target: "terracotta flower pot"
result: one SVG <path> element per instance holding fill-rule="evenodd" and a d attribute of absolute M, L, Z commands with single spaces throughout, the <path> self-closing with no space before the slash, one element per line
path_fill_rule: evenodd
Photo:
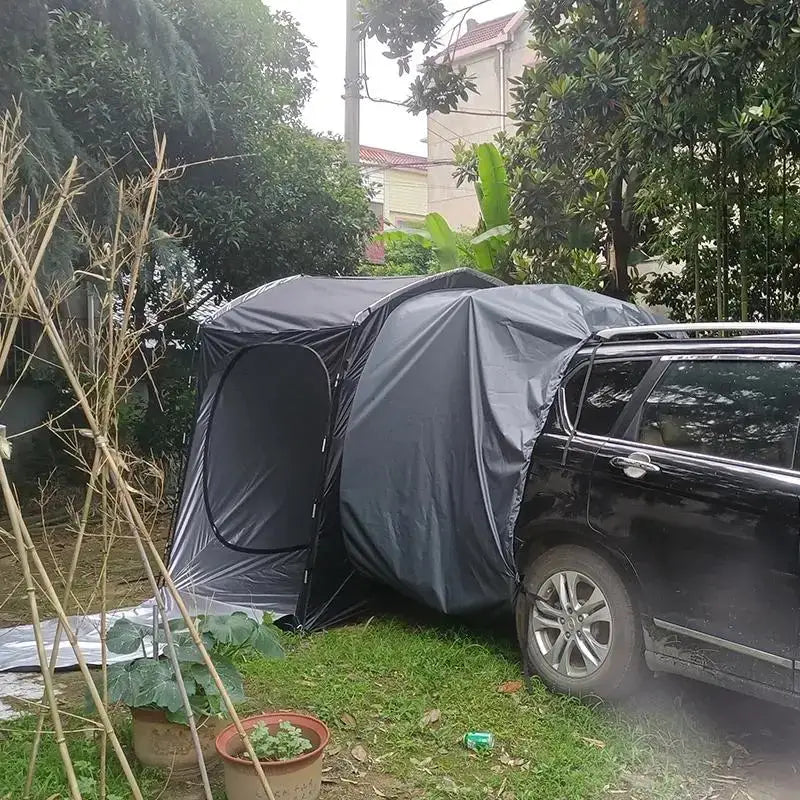
<path fill-rule="evenodd" d="M 257 725 L 262 724 L 267 726 L 272 734 L 276 733 L 280 723 L 286 721 L 299 728 L 313 746 L 311 750 L 295 758 L 282 761 L 260 761 L 276 800 L 317 800 L 321 786 L 323 752 L 328 743 L 330 734 L 324 723 L 314 717 L 290 712 L 277 712 L 257 715 L 242 720 L 243 727 L 248 732 Z M 267 800 L 267 796 L 250 759 L 241 755 L 245 751 L 242 738 L 232 723 L 217 736 L 216 748 L 223 761 L 226 794 L 229 800 Z"/>
<path fill-rule="evenodd" d="M 132 713 L 132 735 L 134 751 L 137 758 L 143 765 L 170 770 L 176 773 L 183 771 L 196 771 L 198 762 L 189 726 L 169 721 L 164 711 L 144 708 L 133 708 Z M 227 721 L 219 718 L 199 717 L 196 722 L 204 758 L 207 764 L 216 760 L 215 738 L 222 728 L 227 725 Z"/>

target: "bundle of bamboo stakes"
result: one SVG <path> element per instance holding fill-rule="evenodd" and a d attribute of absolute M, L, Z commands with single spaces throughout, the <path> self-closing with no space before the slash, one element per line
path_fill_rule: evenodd
<path fill-rule="evenodd" d="M 0 419 L 0 487 L 10 526 L 0 534 L 13 543 L 27 595 L 45 693 L 32 745 L 26 784 L 26 797 L 35 787 L 37 756 L 47 714 L 50 718 L 72 800 L 82 797 L 62 719 L 66 712 L 60 708 L 54 685 L 54 672 L 62 637 L 72 649 L 87 690 L 97 710 L 99 720 L 86 720 L 97 728 L 101 747 L 97 790 L 101 800 L 106 797 L 106 772 L 109 744 L 122 769 L 134 799 L 145 799 L 109 716 L 105 639 L 108 554 L 118 534 L 133 539 L 157 607 L 165 652 L 173 666 L 195 746 L 205 798 L 213 798 L 193 713 L 178 665 L 164 597 L 179 611 L 220 693 L 229 716 L 243 740 L 269 800 L 275 797 L 225 688 L 152 537 L 153 514 L 158 508 L 162 480 L 157 466 L 121 450 L 118 433 L 118 408 L 132 384 L 132 364 L 145 336 L 145 329 L 137 327 L 132 310 L 144 264 L 152 255 L 152 238 L 159 187 L 182 171 L 165 165 L 165 140 L 154 137 L 154 160 L 142 176 L 117 180 L 116 220 L 104 229 L 81 218 L 77 201 L 87 186 L 76 159 L 35 206 L 20 185 L 20 166 L 27 154 L 18 112 L 6 113 L 0 124 L 0 264 L 3 280 L 0 301 L 0 373 L 6 365 L 20 321 L 27 316 L 38 322 L 41 339 L 29 354 L 26 369 L 37 357 L 38 346 L 46 344 L 51 364 L 62 373 L 84 425 L 67 429 L 51 418 L 47 424 L 86 472 L 85 491 L 76 521 L 76 537 L 61 596 L 36 547 L 5 464 L 13 453 Z M 81 565 L 82 547 L 90 518 L 100 518 L 104 555 L 98 590 L 103 663 L 95 681 L 67 615 L 83 608 L 73 593 L 74 578 Z M 67 229 L 79 239 L 84 261 L 61 285 L 46 284 L 41 275 L 56 230 Z M 99 299 L 96 324 L 92 326 L 91 340 L 59 312 L 65 297 L 89 280 Z M 59 624 L 49 653 L 43 639 L 39 607 L 44 598 L 55 610 Z"/>

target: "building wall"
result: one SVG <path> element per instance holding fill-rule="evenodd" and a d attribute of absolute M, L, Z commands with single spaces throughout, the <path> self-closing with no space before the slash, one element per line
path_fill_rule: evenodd
<path fill-rule="evenodd" d="M 428 185 L 426 173 L 421 170 L 392 168 L 385 171 L 384 176 L 384 216 L 393 226 L 403 221 L 422 221 L 428 212 Z"/>
<path fill-rule="evenodd" d="M 453 159 L 453 146 L 460 141 L 471 144 L 489 142 L 503 129 L 513 132 L 513 122 L 499 114 L 502 108 L 507 114 L 513 106 L 511 78 L 520 76 L 525 65 L 533 63 L 535 55 L 527 45 L 529 36 L 527 26 L 523 24 L 517 30 L 512 41 L 505 45 L 502 55 L 504 68 L 504 106 L 501 102 L 501 52 L 496 47 L 459 60 L 457 64 L 466 66 L 468 74 L 474 77 L 478 92 L 460 105 L 458 111 L 477 112 L 443 114 L 436 112 L 428 116 L 428 155 L 430 163 L 428 171 L 428 211 L 441 213 L 454 229 L 475 227 L 479 217 L 479 210 L 473 187 L 465 184 L 458 188 L 453 175 L 454 167 L 451 163 Z"/>

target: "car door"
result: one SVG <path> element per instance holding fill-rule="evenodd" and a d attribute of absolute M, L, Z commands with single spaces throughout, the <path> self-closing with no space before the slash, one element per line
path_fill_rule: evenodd
<path fill-rule="evenodd" d="M 620 416 L 653 363 L 652 356 L 638 358 L 582 358 L 567 374 L 533 455 L 518 523 L 518 530 L 533 524 L 540 530 L 549 526 L 561 530 L 572 529 L 583 533 L 586 523 L 586 499 L 588 495 L 592 465 L 598 448 L 617 424 Z"/>
<path fill-rule="evenodd" d="M 588 511 L 589 525 L 617 541 L 631 561 L 643 588 L 645 613 L 652 617 L 652 648 L 668 656 L 786 690 L 793 689 L 800 602 L 798 566 L 800 474 L 795 470 L 800 399 L 800 361 L 782 356 L 717 356 L 706 354 L 662 357 L 652 390 L 637 409 L 627 409 L 623 432 L 600 447 L 593 464 Z"/>

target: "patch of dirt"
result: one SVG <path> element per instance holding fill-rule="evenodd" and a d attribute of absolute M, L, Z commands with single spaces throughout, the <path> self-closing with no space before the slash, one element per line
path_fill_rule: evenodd
<path fill-rule="evenodd" d="M 654 714 L 665 720 L 665 746 L 680 754 L 681 747 L 691 747 L 693 742 L 706 743 L 713 755 L 704 763 L 702 773 L 689 777 L 693 790 L 686 796 L 702 800 L 796 800 L 800 795 L 800 713 L 791 709 L 690 680 L 666 675 L 653 680 L 642 694 L 629 704 L 634 714 Z M 648 797 L 644 786 L 637 786 L 638 776 L 630 776 L 630 797 Z M 680 741 L 668 741 L 673 736 L 680 737 Z M 625 793 L 614 796 L 626 800 Z"/>
<path fill-rule="evenodd" d="M 395 798 L 404 800 L 421 797 L 421 792 L 406 785 L 398 779 L 376 770 L 372 769 L 372 765 L 361 764 L 353 760 L 346 751 L 340 752 L 334 744 L 331 755 L 326 756 L 323 774 L 323 789 L 320 797 L 329 800 L 353 800 L 357 798 Z"/>
<path fill-rule="evenodd" d="M 107 608 L 112 609 L 136 605 L 153 595 L 133 539 L 127 535 L 117 535 L 109 552 L 107 575 Z M 30 623 L 30 609 L 13 540 L 2 536 L 0 545 L 0 627 Z M 48 572 L 58 595 L 63 598 L 64 586 L 76 539 L 76 532 L 71 524 L 63 523 L 29 528 L 36 549 Z M 84 538 L 78 568 L 73 586 L 75 596 L 82 607 L 80 613 L 90 613 L 100 610 L 99 584 L 104 550 L 104 538 L 98 525 L 89 524 Z M 166 547 L 170 518 L 166 515 L 159 519 L 152 533 L 153 539 L 162 555 Z M 41 619 L 55 617 L 55 612 L 43 594 L 36 592 Z M 79 613 L 71 602 L 67 609 L 67 613 Z"/>

